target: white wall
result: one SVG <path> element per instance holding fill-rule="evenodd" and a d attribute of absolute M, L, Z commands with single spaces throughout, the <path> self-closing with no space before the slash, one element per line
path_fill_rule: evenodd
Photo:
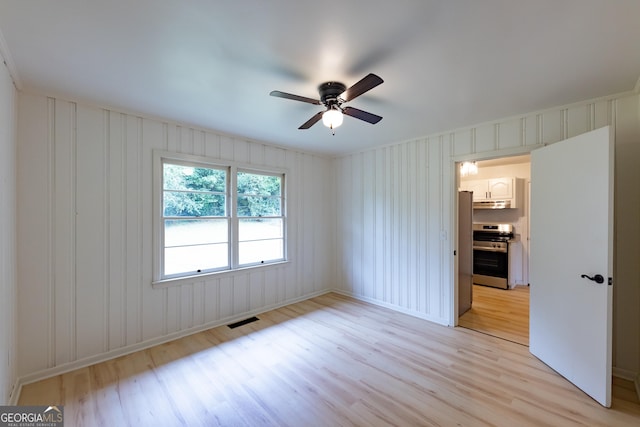
<path fill-rule="evenodd" d="M 338 269 L 337 286 L 341 292 L 430 319 L 443 324 L 450 324 L 453 318 L 453 278 L 454 196 L 456 189 L 454 162 L 469 159 L 485 159 L 525 153 L 545 143 L 551 143 L 610 124 L 614 126 L 616 137 L 616 229 L 614 343 L 614 365 L 618 374 L 631 377 L 640 371 L 640 229 L 640 192 L 637 187 L 640 182 L 640 130 L 639 97 L 636 93 L 600 99 L 505 119 L 343 156 L 336 163 L 338 201 L 337 205 L 336 264 Z"/>
<path fill-rule="evenodd" d="M 16 261 L 17 257 L 16 240 L 16 153 L 17 147 L 16 124 L 16 103 L 17 95 L 10 75 L 5 65 L 0 63 L 0 405 L 9 404 L 12 390 L 16 380 L 16 342 L 17 284 Z"/>
<path fill-rule="evenodd" d="M 94 361 L 103 359 L 200 329 L 219 324 L 324 292 L 332 286 L 333 271 L 332 262 L 333 235 L 326 230 L 334 230 L 332 159 L 274 147 L 162 121 L 22 92 L 19 97 L 18 198 L 19 361 L 18 372 L 25 382 Z M 268 267 L 203 279 L 178 287 L 152 290 L 152 150 L 156 148 L 255 165 L 264 165 L 287 169 L 289 254 L 291 262 L 277 267 Z"/>
<path fill-rule="evenodd" d="M 432 138 L 425 138 L 345 156 L 337 160 L 336 179 L 338 183 L 336 264 L 338 272 L 336 284 L 339 291 L 388 306 L 443 324 L 448 324 L 450 300 L 448 289 L 451 279 L 451 247 L 448 240 L 451 228 L 450 211 L 453 193 L 449 188 L 450 163 L 447 159 L 452 146 L 448 138 L 436 136 Z"/>

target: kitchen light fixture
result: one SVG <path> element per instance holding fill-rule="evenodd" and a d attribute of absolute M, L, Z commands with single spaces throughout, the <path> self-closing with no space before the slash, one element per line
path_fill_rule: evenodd
<path fill-rule="evenodd" d="M 470 175 L 477 175 L 478 173 L 478 167 L 475 161 L 471 162 L 462 162 L 460 165 L 460 175 L 463 177 Z"/>

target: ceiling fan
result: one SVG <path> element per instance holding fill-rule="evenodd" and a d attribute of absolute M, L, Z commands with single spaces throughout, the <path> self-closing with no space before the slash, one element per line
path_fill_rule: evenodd
<path fill-rule="evenodd" d="M 308 103 L 316 105 L 323 105 L 327 109 L 316 114 L 297 129 L 308 129 L 322 119 L 324 124 L 332 130 L 341 125 L 343 120 L 343 114 L 359 119 L 372 124 L 378 123 L 383 117 L 359 109 L 347 106 L 343 106 L 343 104 L 352 100 L 384 82 L 381 78 L 374 74 L 369 74 L 347 89 L 346 85 L 338 82 L 326 82 L 321 84 L 318 88 L 320 100 L 310 98 L 278 91 L 269 92 L 271 96 L 294 100 Z"/>

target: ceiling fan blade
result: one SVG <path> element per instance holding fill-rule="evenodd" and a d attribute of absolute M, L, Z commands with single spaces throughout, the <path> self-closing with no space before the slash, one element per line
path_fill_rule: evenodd
<path fill-rule="evenodd" d="M 300 96 L 279 91 L 273 91 L 269 93 L 272 96 L 299 101 L 313 104 L 317 105 L 321 105 L 321 102 L 318 100 L 306 97 Z"/>
<path fill-rule="evenodd" d="M 304 129 L 308 129 L 320 120 L 321 120 L 324 113 L 324 111 L 321 111 L 315 115 L 306 122 L 299 127 L 298 129 L 302 130 Z"/>
<path fill-rule="evenodd" d="M 343 109 L 343 113 L 352 117 L 365 121 L 369 123 L 374 124 L 378 123 L 383 117 L 368 112 L 351 107 L 346 107 Z"/>
<path fill-rule="evenodd" d="M 346 90 L 342 98 L 347 102 L 359 96 L 384 82 L 379 76 L 374 74 L 370 73 L 362 79 Z"/>

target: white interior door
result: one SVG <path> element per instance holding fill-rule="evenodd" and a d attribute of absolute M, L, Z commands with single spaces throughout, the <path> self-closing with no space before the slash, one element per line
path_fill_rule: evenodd
<path fill-rule="evenodd" d="M 613 140 L 609 126 L 532 151 L 531 193 L 530 314 L 530 352 L 604 406 L 611 407 L 612 302 L 612 286 L 608 284 L 608 278 L 612 277 L 613 225 Z M 597 283 L 581 275 L 592 277 L 602 275 L 604 283 Z"/>

